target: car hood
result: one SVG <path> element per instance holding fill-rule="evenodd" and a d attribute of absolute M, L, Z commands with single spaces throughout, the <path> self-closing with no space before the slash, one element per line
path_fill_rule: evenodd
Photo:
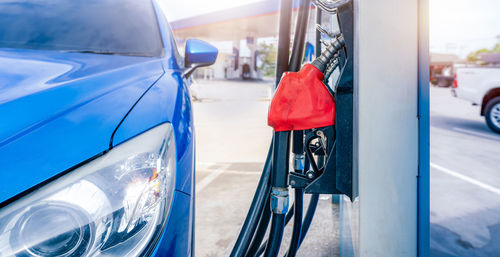
<path fill-rule="evenodd" d="M 5 201 L 88 159 L 101 153 L 109 148 L 111 135 L 119 123 L 144 92 L 163 74 L 161 59 L 157 58 L 107 55 L 83 53 L 65 53 L 54 51 L 48 51 L 0 49 L 0 204 Z"/>

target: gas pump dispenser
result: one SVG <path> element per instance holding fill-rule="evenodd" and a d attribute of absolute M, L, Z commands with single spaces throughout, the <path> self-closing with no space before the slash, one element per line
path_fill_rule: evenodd
<path fill-rule="evenodd" d="M 281 0 L 277 66 L 277 88 L 269 109 L 268 123 L 274 130 L 273 138 L 259 183 L 247 215 L 230 256 L 234 257 L 253 256 L 276 257 L 282 248 L 287 257 L 295 256 L 307 233 L 315 212 L 320 194 L 332 194 L 339 204 L 339 243 L 341 256 L 381 256 L 386 257 L 429 256 L 429 117 L 427 0 L 407 0 L 357 1 L 353 12 L 353 0 L 300 0 L 292 48 L 290 53 L 290 34 L 292 10 L 292 0 Z M 310 63 L 302 64 L 307 25 L 311 2 L 316 6 L 316 58 Z M 294 220 L 289 246 L 282 246 L 285 225 Z M 330 17 L 330 22 L 337 20 L 338 29 L 321 23 Z M 304 194 L 311 194 L 308 206 L 303 206 Z M 293 191 L 295 201 L 289 206 L 289 191 Z"/>
<path fill-rule="evenodd" d="M 291 257 L 295 255 L 306 235 L 314 215 L 320 194 L 344 194 L 352 198 L 356 194 L 352 181 L 352 121 L 353 109 L 352 38 L 353 34 L 352 3 L 348 0 L 329 1 L 313 0 L 317 10 L 316 19 L 319 24 L 323 15 L 332 15 L 338 19 L 340 31 L 329 31 L 317 23 L 316 40 L 316 57 L 312 62 L 301 66 L 304 53 L 304 45 L 310 8 L 312 0 L 301 0 L 296 24 L 291 56 L 289 58 L 292 0 L 281 0 L 280 21 L 277 63 L 277 88 L 269 109 L 268 124 L 275 130 L 268 156 L 252 203 L 230 257 L 257 256 L 274 257 L 278 255 L 281 244 L 285 225 L 294 217 L 293 232 L 286 256 Z M 306 213 L 303 218 L 303 193 L 312 194 Z M 289 208 L 289 187 L 293 188 L 295 199 L 293 207 Z M 340 73 L 339 79 L 331 83 L 330 76 L 338 68 Z M 289 171 L 290 152 L 293 153 L 293 170 Z M 269 238 L 264 240 L 270 222 Z"/>

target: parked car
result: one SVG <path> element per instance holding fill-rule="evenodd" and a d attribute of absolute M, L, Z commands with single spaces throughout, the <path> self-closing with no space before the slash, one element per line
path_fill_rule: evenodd
<path fill-rule="evenodd" d="M 440 87 L 450 87 L 453 85 L 454 77 L 454 65 L 462 61 L 458 56 L 454 54 L 450 54 L 438 53 L 430 52 L 430 65 L 429 69 L 430 73 L 430 81 L 432 85 Z"/>
<path fill-rule="evenodd" d="M 181 256 L 193 256 L 194 198 L 194 132 L 187 78 L 195 68 L 212 64 L 217 57 L 217 48 L 198 40 L 187 40 L 184 59 L 178 54 L 171 31 L 158 3 L 150 0 L 104 0 L 96 1 L 36 0 L 10 0 L 0 2 L 0 256 Z"/>
<path fill-rule="evenodd" d="M 476 66 L 470 67 L 465 66 L 461 67 L 457 67 L 456 70 L 454 85 L 452 89 L 455 96 L 462 99 L 469 101 L 476 105 L 480 105 L 481 107 L 480 115 L 484 116 L 487 124 L 491 130 L 497 133 L 500 133 L 500 66 Z"/>
<path fill-rule="evenodd" d="M 451 87 L 453 83 L 454 79 L 453 71 L 453 67 L 452 65 L 448 66 L 435 66 L 431 65 L 430 68 L 431 73 L 430 78 L 430 80 L 431 84 L 440 87 Z"/>

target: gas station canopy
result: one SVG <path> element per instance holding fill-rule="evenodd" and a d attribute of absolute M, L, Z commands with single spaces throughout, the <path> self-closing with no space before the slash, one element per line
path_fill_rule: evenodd
<path fill-rule="evenodd" d="M 279 0 L 265 0 L 228 9 L 213 12 L 193 17 L 177 20 L 170 23 L 173 29 L 177 38 L 182 39 L 186 39 L 191 37 L 195 37 L 201 39 L 213 41 L 229 41 L 243 39 L 249 37 L 259 38 L 268 37 L 274 37 L 278 35 L 279 4 Z M 294 8 L 294 13 L 296 12 L 296 8 Z"/>

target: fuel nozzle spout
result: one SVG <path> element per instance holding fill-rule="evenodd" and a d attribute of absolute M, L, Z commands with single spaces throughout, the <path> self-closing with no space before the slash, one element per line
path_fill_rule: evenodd
<path fill-rule="evenodd" d="M 343 48 L 345 44 L 344 38 L 342 34 L 341 34 L 337 37 L 332 39 L 330 43 L 326 48 L 312 63 L 315 67 L 319 69 L 322 73 L 324 73 L 330 61 L 332 60 L 339 50 Z"/>

